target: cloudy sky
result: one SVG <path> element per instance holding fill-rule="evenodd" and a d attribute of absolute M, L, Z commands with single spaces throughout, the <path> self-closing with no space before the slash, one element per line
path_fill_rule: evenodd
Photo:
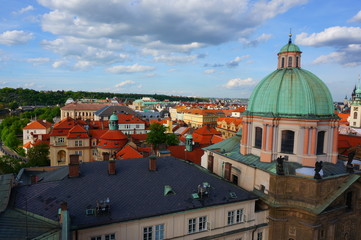
<path fill-rule="evenodd" d="M 27 88 L 38 90 L 77 90 L 128 93 L 152 93 L 176 95 L 210 97 L 248 97 L 256 84 L 268 74 L 276 69 L 278 50 L 287 43 L 290 29 L 292 29 L 293 41 L 303 50 L 302 67 L 314 73 L 324 81 L 330 89 L 334 99 L 340 101 L 347 95 L 349 96 L 361 73 L 361 0 L 262 0 L 65 0 L 0 0 L 0 87 Z"/>

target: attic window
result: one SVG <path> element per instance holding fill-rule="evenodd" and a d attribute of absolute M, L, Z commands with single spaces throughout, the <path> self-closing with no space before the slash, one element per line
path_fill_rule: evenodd
<path fill-rule="evenodd" d="M 165 185 L 164 188 L 164 196 L 172 195 L 176 194 L 175 193 L 170 185 Z"/>

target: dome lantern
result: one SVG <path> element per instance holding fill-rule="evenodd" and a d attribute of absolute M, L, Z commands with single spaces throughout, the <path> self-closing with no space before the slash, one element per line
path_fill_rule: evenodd
<path fill-rule="evenodd" d="M 278 54 L 278 69 L 289 68 L 301 68 L 301 52 L 298 46 L 292 43 L 292 35 L 290 32 L 289 36 L 289 40 L 287 44 L 283 46 Z"/>

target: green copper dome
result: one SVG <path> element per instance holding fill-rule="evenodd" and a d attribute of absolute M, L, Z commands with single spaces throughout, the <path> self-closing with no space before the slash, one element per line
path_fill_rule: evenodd
<path fill-rule="evenodd" d="M 112 114 L 109 119 L 111 121 L 118 121 L 118 116 L 116 114 Z"/>
<path fill-rule="evenodd" d="M 335 117 L 332 97 L 326 85 L 316 76 L 310 72 L 299 68 L 284 68 L 276 70 L 262 80 L 255 88 L 250 98 L 248 108 L 245 114 L 275 117 L 300 118 L 308 119 L 327 118 L 333 118 Z"/>
<path fill-rule="evenodd" d="M 279 53 L 288 52 L 296 51 L 297 52 L 301 52 L 298 46 L 294 44 L 290 41 L 289 43 L 282 47 Z"/>

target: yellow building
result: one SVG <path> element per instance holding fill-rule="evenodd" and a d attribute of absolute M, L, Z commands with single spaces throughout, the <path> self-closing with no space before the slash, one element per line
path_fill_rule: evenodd
<path fill-rule="evenodd" d="M 198 109 L 185 109 L 184 112 L 183 121 L 189 125 L 190 127 L 199 128 L 205 125 L 208 125 L 212 127 L 216 127 L 217 125 L 217 119 L 220 117 L 224 117 L 225 115 L 223 111 L 219 110 Z"/>

